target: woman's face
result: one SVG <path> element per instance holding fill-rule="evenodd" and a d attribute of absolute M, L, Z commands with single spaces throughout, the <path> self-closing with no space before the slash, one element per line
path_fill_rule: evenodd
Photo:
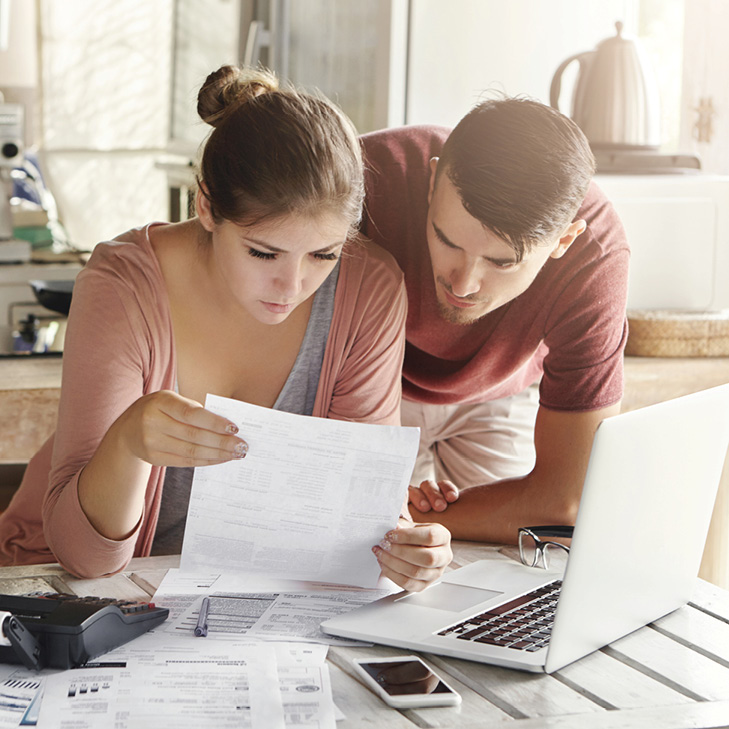
<path fill-rule="evenodd" d="M 275 324 L 283 322 L 293 310 L 313 295 L 325 280 L 336 264 L 350 229 L 348 220 L 329 214 L 314 218 L 297 215 L 290 215 L 247 226 L 227 221 L 211 224 L 212 230 L 202 221 L 212 235 L 212 259 L 217 275 L 236 302 L 260 323 Z"/>

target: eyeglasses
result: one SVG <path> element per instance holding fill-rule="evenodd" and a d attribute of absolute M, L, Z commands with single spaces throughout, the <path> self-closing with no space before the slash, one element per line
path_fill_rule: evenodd
<path fill-rule="evenodd" d="M 519 528 L 518 537 L 519 554 L 522 563 L 529 567 L 537 567 L 541 559 L 541 564 L 544 569 L 549 569 L 549 553 L 563 550 L 569 554 L 569 547 L 558 542 L 540 539 L 546 537 L 571 538 L 573 534 L 573 526 L 534 526 Z"/>

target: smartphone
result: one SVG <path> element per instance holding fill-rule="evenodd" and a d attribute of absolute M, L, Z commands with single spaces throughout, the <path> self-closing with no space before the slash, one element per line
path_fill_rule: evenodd
<path fill-rule="evenodd" d="M 390 706 L 401 709 L 436 706 L 451 706 L 460 704 L 461 696 L 449 686 L 418 657 L 414 655 L 408 655 L 371 660 L 361 660 L 353 659 L 353 664 L 368 686 Z"/>

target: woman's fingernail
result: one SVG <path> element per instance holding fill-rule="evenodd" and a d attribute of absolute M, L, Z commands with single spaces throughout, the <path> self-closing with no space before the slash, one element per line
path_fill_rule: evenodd
<path fill-rule="evenodd" d="M 398 541 L 398 537 L 397 530 L 394 530 L 387 533 L 383 541 L 387 541 L 391 543 L 395 543 Z"/>
<path fill-rule="evenodd" d="M 384 539 L 379 543 L 379 547 L 383 550 L 386 551 L 390 551 L 391 547 L 391 543 L 388 539 Z"/>
<path fill-rule="evenodd" d="M 428 510 L 429 505 L 427 501 L 426 502 L 425 500 L 421 502 L 419 506 L 419 509 L 424 512 L 427 510 Z"/>
<path fill-rule="evenodd" d="M 234 458 L 241 459 L 245 457 L 249 449 L 248 444 L 244 442 L 241 442 L 235 445 L 234 452 Z"/>
<path fill-rule="evenodd" d="M 435 507 L 438 508 L 444 508 L 446 505 L 445 501 L 441 499 L 436 499 L 435 503 Z"/>
<path fill-rule="evenodd" d="M 233 423 L 228 423 L 228 424 L 225 429 L 226 433 L 234 434 L 238 434 L 239 430 L 238 426 Z"/>

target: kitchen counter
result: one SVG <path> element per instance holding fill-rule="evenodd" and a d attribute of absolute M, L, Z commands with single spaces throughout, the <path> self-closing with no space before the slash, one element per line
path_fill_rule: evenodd
<path fill-rule="evenodd" d="M 729 357 L 685 358 L 663 358 L 627 356 L 625 360 L 625 388 L 622 411 L 635 409 L 729 382 Z"/>
<path fill-rule="evenodd" d="M 55 428 L 61 383 L 62 358 L 54 356 L 43 357 L 0 358 L 0 464 L 26 463 Z"/>

